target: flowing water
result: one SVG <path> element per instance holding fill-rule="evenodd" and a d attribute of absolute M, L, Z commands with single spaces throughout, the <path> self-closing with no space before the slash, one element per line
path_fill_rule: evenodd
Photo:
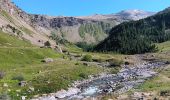
<path fill-rule="evenodd" d="M 91 80 L 92 81 L 83 82 L 80 84 L 79 84 L 73 88 L 71 88 L 67 91 L 64 91 L 52 94 L 49 96 L 39 98 L 38 100 L 80 100 L 84 98 L 95 97 L 105 94 L 112 93 L 120 94 L 126 92 L 131 89 L 141 84 L 146 80 L 153 77 L 154 76 L 158 74 L 152 70 L 160 68 L 158 69 L 164 68 L 165 64 L 166 66 L 165 62 L 144 62 L 146 63 L 139 64 L 133 67 L 128 67 L 124 66 L 120 72 L 118 74 L 114 75 L 105 75 L 101 77 Z"/>

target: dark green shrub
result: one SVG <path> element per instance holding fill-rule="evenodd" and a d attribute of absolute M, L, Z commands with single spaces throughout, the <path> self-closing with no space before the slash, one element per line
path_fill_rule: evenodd
<path fill-rule="evenodd" d="M 51 45 L 49 41 L 46 41 L 44 44 L 44 46 L 46 46 L 50 47 Z"/>
<path fill-rule="evenodd" d="M 111 74 L 117 74 L 119 72 L 120 68 L 119 67 L 115 67 L 117 68 L 111 69 Z"/>
<path fill-rule="evenodd" d="M 92 51 L 94 46 L 96 45 L 94 44 L 88 44 L 85 42 L 79 42 L 75 44 L 77 45 L 75 46 L 79 46 L 78 47 L 83 49 L 85 51 Z"/>
<path fill-rule="evenodd" d="M 83 55 L 82 61 L 84 61 L 91 62 L 92 60 L 92 56 L 90 55 L 85 55 L 84 57 Z"/>
<path fill-rule="evenodd" d="M 86 79 L 88 78 L 88 75 L 84 73 L 80 73 L 79 76 L 80 77 Z"/>
<path fill-rule="evenodd" d="M 99 58 L 97 59 L 91 59 L 95 62 L 97 62 L 101 63 L 106 61 L 106 60 Z"/>
<path fill-rule="evenodd" d="M 124 63 L 123 62 L 122 60 L 118 60 L 118 59 L 113 58 L 111 59 L 105 60 L 110 63 L 111 67 L 119 66 Z"/>
<path fill-rule="evenodd" d="M 76 64 L 75 62 L 75 65 L 79 65 L 81 64 L 77 62 Z"/>
<path fill-rule="evenodd" d="M 23 81 L 24 79 L 25 78 L 21 75 L 16 75 L 18 76 L 15 76 L 11 79 L 14 80 Z"/>

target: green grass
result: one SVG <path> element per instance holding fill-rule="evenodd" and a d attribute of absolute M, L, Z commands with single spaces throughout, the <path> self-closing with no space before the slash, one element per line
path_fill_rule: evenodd
<path fill-rule="evenodd" d="M 100 62 L 105 62 L 107 60 L 112 60 L 113 62 L 119 64 L 117 63 L 122 64 L 123 62 L 125 61 L 123 61 L 126 55 L 119 54 L 113 53 L 99 53 L 89 52 L 85 52 L 82 54 L 87 54 L 92 55 L 92 58 L 99 61 L 99 62 L 102 61 Z"/>
<path fill-rule="evenodd" d="M 143 91 L 158 91 L 158 92 L 166 90 L 170 90 L 170 81 L 160 81 L 162 80 L 162 76 L 161 75 L 157 77 L 144 83 L 143 85 L 139 86 L 139 89 Z"/>
<path fill-rule="evenodd" d="M 83 51 L 83 50 L 75 45 L 70 43 L 66 43 L 65 45 L 65 49 L 70 52 L 75 53 L 82 53 Z"/>
<path fill-rule="evenodd" d="M 165 42 L 157 44 L 159 50 L 163 52 L 165 51 L 169 51 L 170 49 L 170 41 L 166 41 L 168 42 Z"/>
<path fill-rule="evenodd" d="M 102 68 L 94 67 L 95 66 L 88 67 L 81 64 L 76 65 L 77 61 L 71 61 L 66 59 L 62 59 L 63 55 L 64 54 L 60 54 L 55 51 L 51 49 L 40 48 L 32 45 L 27 41 L 21 40 L 14 36 L 11 36 L 0 31 L 0 71 L 5 73 L 4 79 L 0 79 L 0 93 L 6 94 L 6 93 L 14 100 L 19 100 L 20 96 L 24 95 L 31 96 L 39 94 L 55 92 L 58 90 L 62 89 L 66 89 L 72 82 L 76 80 L 80 80 L 87 77 L 88 75 L 100 73 L 102 70 L 103 72 Z M 24 87 L 19 87 L 18 84 L 19 81 L 12 79 L 16 79 L 16 77 L 22 77 L 23 80 L 28 82 L 28 85 Z M 44 63 L 40 61 L 43 59 L 48 57 L 49 58 L 53 58 L 55 62 L 51 63 Z M 72 46 L 68 46 L 70 51 L 77 52 L 81 52 L 81 50 Z M 29 93 L 27 92 L 29 88 L 30 87 L 34 87 L 36 91 Z M 3 87 L 4 83 L 8 84 L 8 87 Z M 21 91 L 19 92 L 16 91 Z M 19 96 L 16 95 L 18 94 Z"/>
<path fill-rule="evenodd" d="M 33 45 L 31 45 L 31 43 L 25 40 L 21 40 L 14 36 L 8 34 L 1 31 L 0 32 L 0 47 L 6 46 L 7 47 L 33 47 Z"/>
<path fill-rule="evenodd" d="M 148 80 L 143 84 L 136 88 L 140 91 L 149 92 L 151 92 L 149 91 L 156 92 L 158 94 L 160 94 L 161 91 L 170 91 L 170 66 L 168 66 L 168 67 L 160 72 L 158 76 L 150 80 Z"/>
<path fill-rule="evenodd" d="M 41 93 L 47 93 L 54 92 L 61 89 L 66 89 L 70 83 L 71 83 L 75 80 L 79 80 L 84 78 L 84 77 L 80 75 L 84 74 L 86 76 L 93 74 L 96 74 L 102 71 L 102 69 L 100 68 L 95 67 L 91 66 L 90 68 L 86 66 L 80 64 L 75 66 L 76 62 L 59 60 L 51 65 L 44 65 L 43 68 L 42 72 L 38 74 L 38 75 L 34 77 L 33 83 L 34 83 L 37 90 L 38 88 Z"/>
<path fill-rule="evenodd" d="M 117 73 L 118 69 L 111 68 L 107 68 L 104 71 L 102 67 L 88 66 L 88 67 L 82 64 L 81 65 L 81 61 L 71 61 L 67 59 L 63 59 L 63 56 L 68 56 L 66 55 L 57 53 L 57 52 L 51 49 L 40 48 L 35 46 L 31 45 L 29 41 L 21 40 L 14 36 L 11 36 L 2 32 L 0 32 L 0 72 L 4 72 L 5 76 L 1 79 L 0 80 L 0 93 L 6 94 L 10 95 L 11 99 L 14 100 L 20 100 L 20 97 L 24 95 L 28 96 L 28 98 L 33 96 L 34 95 L 49 93 L 55 92 L 61 89 L 65 89 L 68 88 L 71 83 L 76 80 L 81 80 L 88 77 L 88 75 L 97 74 L 101 73 L 105 71 L 113 73 Z M 117 54 L 102 54 L 98 53 L 84 52 L 79 48 L 74 45 L 70 44 L 66 44 L 66 49 L 71 53 L 79 54 L 84 55 L 89 54 L 93 56 L 93 58 L 98 59 L 104 59 L 104 60 L 112 58 L 122 61 L 123 57 L 123 55 Z M 24 79 L 28 84 L 27 86 L 23 87 L 18 86 L 19 81 L 12 79 L 18 79 L 16 78 Z M 49 57 L 47 58 L 53 58 L 55 62 L 49 63 L 44 63 L 40 61 L 44 59 L 45 58 Z M 29 92 L 28 93 L 29 87 L 34 87 L 35 91 Z M 8 84 L 8 87 L 3 87 L 4 82 Z M 16 95 L 18 94 L 19 96 Z"/>
<path fill-rule="evenodd" d="M 1 70 L 2 69 L 8 67 L 12 67 L 17 65 L 22 66 L 23 64 L 23 66 L 27 64 L 32 64 L 40 62 L 40 61 L 46 57 L 50 57 L 53 58 L 61 56 L 62 55 L 60 55 L 54 51 L 50 49 L 45 49 L 35 48 L 31 49 L 33 48 L 0 48 L 0 60 L 1 64 L 0 62 L 0 67 L 2 66 Z"/>
<path fill-rule="evenodd" d="M 9 86 L 10 92 L 7 92 L 12 96 L 10 97 L 14 97 L 14 99 L 19 99 L 19 97 L 16 97 L 17 92 L 15 91 L 17 90 L 21 90 L 22 92 L 17 93 L 20 95 L 24 95 L 25 92 L 27 96 L 31 96 L 39 94 L 50 93 L 55 92 L 61 89 L 66 89 L 73 81 L 82 79 L 85 78 L 81 76 L 82 73 L 86 75 L 87 76 L 92 74 L 96 74 L 102 71 L 102 69 L 101 68 L 93 67 L 91 66 L 90 68 L 86 66 L 80 64 L 75 66 L 76 62 L 67 60 L 59 59 L 58 58 L 55 62 L 46 64 L 41 63 L 39 64 L 31 64 L 23 66 L 12 68 L 8 68 L 8 71 L 6 71 L 7 76 L 3 79 L 3 82 L 8 84 Z M 25 87 L 20 87 L 17 85 L 19 81 L 11 80 L 14 76 L 21 76 L 19 75 L 23 76 L 26 81 L 29 82 L 29 85 Z M 30 93 L 26 92 L 28 91 L 30 86 L 35 88 L 35 91 Z"/>

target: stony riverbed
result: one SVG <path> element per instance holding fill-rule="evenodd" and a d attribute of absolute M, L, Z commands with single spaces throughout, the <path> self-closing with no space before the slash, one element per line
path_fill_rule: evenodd
<path fill-rule="evenodd" d="M 153 77 L 158 74 L 155 71 L 154 73 L 154 69 L 162 69 L 166 66 L 166 62 L 163 62 L 157 61 L 155 62 L 144 62 L 137 64 L 133 66 L 124 66 L 120 71 L 120 72 L 115 75 L 109 74 L 102 74 L 97 77 L 91 77 L 90 79 L 82 81 L 78 81 L 73 84 L 72 87 L 67 90 L 62 90 L 56 93 L 51 93 L 51 94 L 36 98 L 32 100 L 80 100 L 86 98 L 97 97 L 97 96 L 109 93 L 114 93 L 119 94 L 124 93 L 133 88 L 143 83 L 144 81 L 149 79 Z"/>

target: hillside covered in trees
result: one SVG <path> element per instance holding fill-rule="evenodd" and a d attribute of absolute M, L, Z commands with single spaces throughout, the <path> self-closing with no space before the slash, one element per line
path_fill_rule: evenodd
<path fill-rule="evenodd" d="M 94 37 L 96 40 L 96 41 L 100 41 L 105 39 L 107 36 L 107 35 L 113 26 L 117 25 L 116 24 L 115 22 L 109 22 L 109 23 L 102 21 L 104 22 L 100 21 L 102 22 L 90 23 L 86 23 L 81 25 L 79 29 L 79 31 L 80 37 L 84 39 L 86 34 L 90 34 L 89 35 Z"/>
<path fill-rule="evenodd" d="M 170 15 L 170 8 L 168 8 L 161 12 L 160 12 L 153 16 L 137 21 L 126 22 L 119 25 L 113 28 L 110 32 L 108 38 L 107 38 L 102 42 L 95 47 L 94 50 L 97 51 L 106 52 L 111 51 L 118 52 L 126 54 L 132 54 L 150 52 L 154 51 L 157 49 L 154 43 L 160 43 L 165 41 L 170 40 L 170 19 L 169 21 Z"/>

